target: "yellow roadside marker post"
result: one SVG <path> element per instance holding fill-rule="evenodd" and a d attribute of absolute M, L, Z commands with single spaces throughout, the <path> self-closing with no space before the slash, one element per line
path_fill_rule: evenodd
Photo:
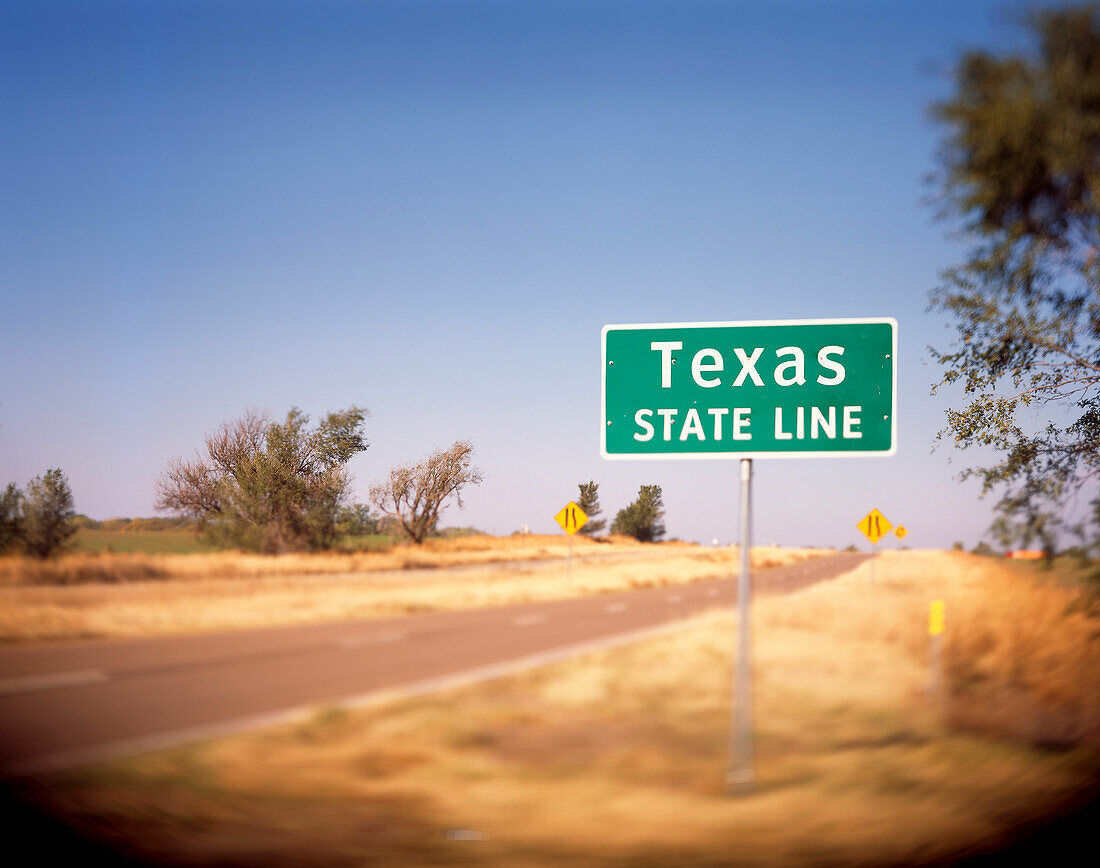
<path fill-rule="evenodd" d="M 929 613 L 929 624 L 928 628 L 930 637 L 928 693 L 930 699 L 939 703 L 941 711 L 944 697 L 943 686 L 943 667 L 942 652 L 943 634 L 945 630 L 945 605 L 943 600 L 937 599 L 930 602 Z"/>
<path fill-rule="evenodd" d="M 570 581 L 572 577 L 573 542 L 573 535 L 582 528 L 588 519 L 587 515 L 575 502 L 571 501 L 560 510 L 554 518 L 568 535 L 568 554 L 567 561 L 568 565 L 567 572 Z"/>
<path fill-rule="evenodd" d="M 872 559 L 871 579 L 873 584 L 875 577 L 875 544 L 893 528 L 892 524 L 874 507 L 866 516 L 857 523 L 857 528 L 870 540 Z"/>

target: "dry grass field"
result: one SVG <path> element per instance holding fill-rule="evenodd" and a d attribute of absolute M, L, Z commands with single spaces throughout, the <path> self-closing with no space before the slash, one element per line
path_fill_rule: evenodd
<path fill-rule="evenodd" d="M 486 607 L 684 583 L 728 575 L 737 566 L 738 548 L 709 548 L 679 543 L 641 544 L 619 537 L 606 544 L 578 538 L 571 566 L 564 538 L 526 535 L 506 538 L 466 537 L 376 553 L 265 556 L 234 553 L 181 555 L 81 554 L 44 562 L 21 558 L 0 558 L 0 642 L 148 636 L 400 615 L 417 612 Z M 758 567 L 775 566 L 823 554 L 826 550 L 753 548 L 753 563 Z"/>
<path fill-rule="evenodd" d="M 528 535 L 506 537 L 466 536 L 450 539 L 431 539 L 420 546 L 404 545 L 373 551 L 272 555 L 250 554 L 231 551 L 180 554 L 149 552 L 75 552 L 45 561 L 15 556 L 0 557 L 0 586 L 123 583 L 172 579 L 254 578 L 293 575 L 325 575 L 356 572 L 442 567 L 566 556 L 566 540 L 560 536 Z M 626 537 L 612 537 L 604 544 L 582 537 L 577 537 L 573 542 L 578 555 L 613 547 L 617 552 L 645 548 Z M 663 543 L 664 547 L 684 546 L 688 544 Z"/>
<path fill-rule="evenodd" d="M 45 781 L 29 795 L 83 833 L 126 853 L 160 863 L 222 865 L 855 865 L 942 864 L 1001 847 L 1095 793 L 1100 761 L 1100 617 L 1083 596 L 1033 567 L 958 553 L 890 551 L 880 556 L 874 578 L 868 566 L 788 596 L 760 598 L 754 610 L 757 787 L 750 795 L 725 794 L 734 616 L 724 611 L 698 617 L 674 634 L 469 687 L 365 710 L 319 709 L 313 721 L 105 765 Z M 929 697 L 928 607 L 933 598 L 945 601 L 944 691 Z"/>

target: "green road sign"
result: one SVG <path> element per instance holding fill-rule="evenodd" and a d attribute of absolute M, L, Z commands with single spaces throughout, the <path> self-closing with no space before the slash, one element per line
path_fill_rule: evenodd
<path fill-rule="evenodd" d="M 601 454 L 610 459 L 659 458 L 727 458 L 892 455 L 896 449 L 896 321 L 890 318 L 869 319 L 608 325 L 602 331 L 603 363 Z"/>

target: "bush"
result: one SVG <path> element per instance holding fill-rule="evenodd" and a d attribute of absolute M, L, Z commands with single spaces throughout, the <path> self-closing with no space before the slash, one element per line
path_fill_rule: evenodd
<path fill-rule="evenodd" d="M 361 536 L 376 535 L 382 533 L 382 527 L 381 516 L 372 512 L 367 504 L 355 504 L 341 509 L 338 521 L 338 530 L 341 536 Z"/>
<path fill-rule="evenodd" d="M 96 530 L 101 529 L 103 524 L 101 521 L 95 520 L 83 514 L 76 514 L 73 519 L 73 526 L 80 530 Z"/>
<path fill-rule="evenodd" d="M 656 485 L 642 485 L 636 500 L 618 513 L 611 527 L 611 533 L 631 536 L 638 541 L 645 542 L 655 541 L 665 534 L 666 530 L 662 521 L 664 514 L 661 487 Z"/>
<path fill-rule="evenodd" d="M 206 454 L 190 462 L 175 461 L 158 484 L 158 508 L 196 519 L 210 535 L 242 548 L 270 553 L 331 547 L 337 538 L 337 526 L 350 484 L 345 464 L 357 453 L 368 448 L 361 428 L 368 411 L 355 407 L 327 414 L 313 431 L 308 428 L 309 416 L 292 407 L 282 423 L 273 422 L 266 416 L 250 412 L 205 438 Z"/>
<path fill-rule="evenodd" d="M 34 478 L 28 485 L 26 494 L 21 498 L 20 535 L 22 544 L 27 553 L 40 558 L 47 558 L 59 552 L 75 532 L 73 500 L 68 482 L 60 469 L 50 468 L 44 475 Z"/>

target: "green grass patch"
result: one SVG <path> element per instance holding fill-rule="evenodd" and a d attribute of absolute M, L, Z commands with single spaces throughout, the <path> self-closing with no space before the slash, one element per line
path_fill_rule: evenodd
<path fill-rule="evenodd" d="M 73 538 L 72 547 L 75 552 L 101 553 L 186 554 L 217 551 L 219 547 L 190 530 L 163 530 L 127 531 L 80 528 Z"/>
<path fill-rule="evenodd" d="M 382 534 L 374 534 L 372 535 L 353 535 L 340 538 L 336 545 L 335 550 L 348 552 L 363 551 L 386 551 L 396 546 L 408 544 L 408 540 L 401 537 Z"/>
<path fill-rule="evenodd" d="M 121 530 L 81 527 L 73 538 L 71 550 L 75 552 L 94 553 L 188 554 L 221 551 L 225 547 L 200 535 L 191 529 L 139 530 Z M 334 550 L 346 552 L 388 550 L 407 541 L 393 536 L 377 534 L 342 537 L 338 542 Z"/>

